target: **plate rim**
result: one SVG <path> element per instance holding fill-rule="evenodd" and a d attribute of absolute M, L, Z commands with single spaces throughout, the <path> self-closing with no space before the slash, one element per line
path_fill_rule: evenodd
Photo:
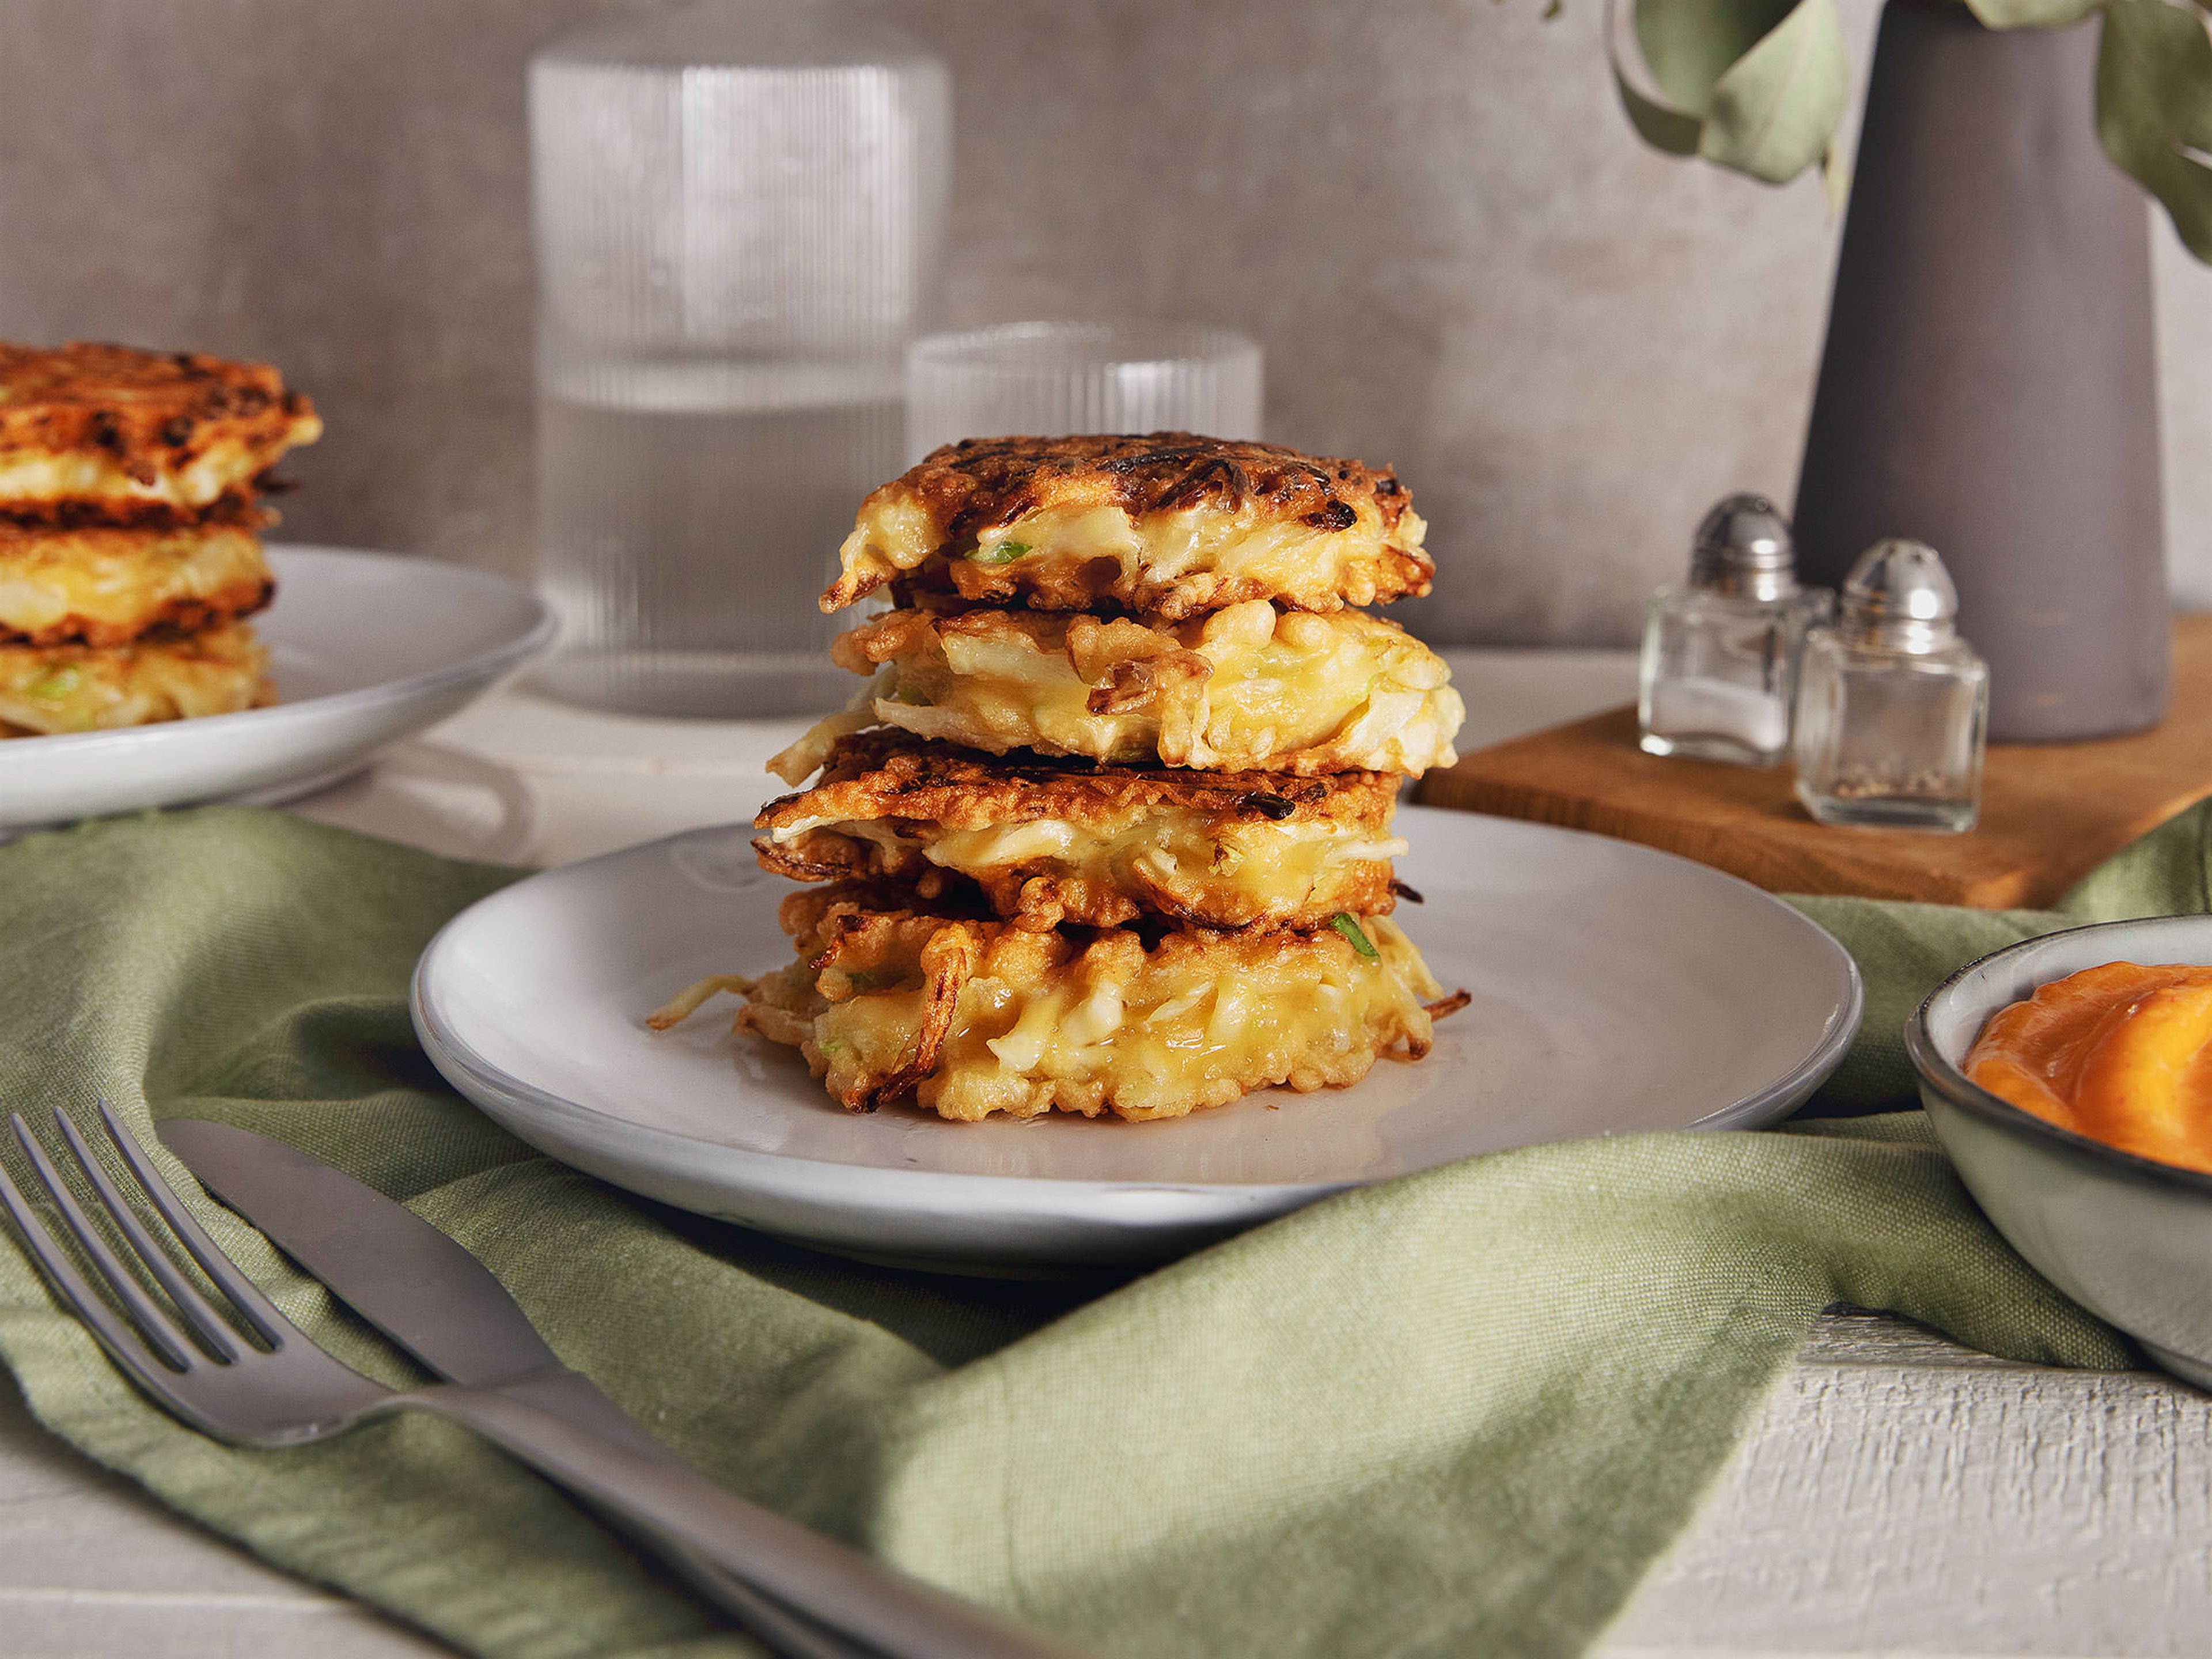
<path fill-rule="evenodd" d="M 1203 1201 L 1188 1219 L 1220 1221 L 1222 1211 L 1249 1211 L 1256 1219 L 1369 1184 L 1357 1180 L 1301 1182 L 1191 1182 L 915 1170 L 739 1147 L 648 1125 L 557 1095 L 512 1073 L 485 1058 L 433 1006 L 434 979 L 451 940 L 475 911 L 542 878 L 574 874 L 597 864 L 630 859 L 690 838 L 738 832 L 739 823 L 697 827 L 538 872 L 472 903 L 445 923 L 425 946 L 410 976 L 408 1001 L 416 1035 L 446 1081 L 519 1137 L 560 1158 L 513 1120 L 538 1118 L 605 1139 L 610 1133 L 658 1153 L 632 1162 L 667 1166 L 686 1153 L 696 1168 L 699 1149 L 709 1150 L 714 1164 L 763 1170 L 836 1171 L 842 1182 L 872 1185 L 892 1183 L 952 1195 L 963 1189 L 1006 1198 L 1026 1188 L 1047 1189 L 1063 1200 L 1125 1194 L 1176 1194 Z M 1561 826 L 1410 804 L 1400 811 L 1414 820 L 1480 818 L 1544 839 L 1560 837 L 1598 842 L 1681 866 L 1774 907 L 1843 971 L 1844 994 L 1813 1046 L 1795 1065 L 1749 1094 L 1668 1132 L 1706 1132 L 1760 1127 L 1782 1120 L 1841 1063 L 1864 1018 L 1864 985 L 1856 961 L 1840 941 L 1808 915 L 1745 880 L 1688 859 L 1638 843 Z M 462 1082 L 464 1078 L 500 1101 L 496 1110 Z M 935 1212 L 941 1205 L 911 1206 L 914 1212 Z M 864 1197 L 848 1189 L 841 1200 Z"/>
<path fill-rule="evenodd" d="M 243 722 L 254 721 L 264 728 L 334 717 L 432 696 L 480 678 L 496 678 L 551 646 L 560 627 L 557 615 L 535 589 L 506 576 L 423 556 L 326 544 L 270 542 L 264 545 L 272 562 L 303 554 L 318 560 L 406 564 L 434 571 L 438 576 L 501 587 L 528 600 L 535 617 L 529 628 L 505 642 L 441 666 L 357 688 L 257 708 L 103 731 L 45 735 L 21 744 L 0 744 L 0 773 L 12 763 L 27 764 L 41 755 L 52 765 L 106 750 L 120 750 L 232 732 Z"/>

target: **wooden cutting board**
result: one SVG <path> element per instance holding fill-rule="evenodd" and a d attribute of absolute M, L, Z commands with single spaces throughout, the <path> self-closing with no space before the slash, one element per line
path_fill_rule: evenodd
<path fill-rule="evenodd" d="M 1974 831 L 1949 835 L 1831 827 L 1814 823 L 1794 797 L 1790 768 L 1765 770 L 1643 754 L 1634 708 L 1624 708 L 1477 751 L 1421 783 L 1418 799 L 1431 804 L 1546 822 L 1636 841 L 1728 871 L 1770 890 L 1911 899 L 1990 908 L 2047 906 L 2127 842 L 2212 793 L 2212 613 L 2176 619 L 2172 712 L 2159 729 L 2127 737 L 2072 744 L 1992 745 L 1988 753 L 1981 819 Z"/>

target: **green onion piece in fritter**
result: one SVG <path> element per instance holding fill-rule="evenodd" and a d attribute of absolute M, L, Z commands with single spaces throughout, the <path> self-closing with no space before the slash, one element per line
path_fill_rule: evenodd
<path fill-rule="evenodd" d="M 976 562 L 988 566 L 997 566 L 1012 562 L 1032 550 L 1030 545 L 1013 541 L 1006 541 L 988 549 L 980 548 L 969 556 Z"/>
<path fill-rule="evenodd" d="M 51 672 L 26 687 L 26 695 L 44 701 L 58 701 L 77 691 L 82 684 L 82 675 L 74 665 L 64 665 Z"/>
<path fill-rule="evenodd" d="M 1348 913 L 1340 912 L 1332 917 L 1332 926 L 1352 946 L 1361 957 L 1372 961 L 1379 959 L 1378 953 L 1354 917 Z"/>

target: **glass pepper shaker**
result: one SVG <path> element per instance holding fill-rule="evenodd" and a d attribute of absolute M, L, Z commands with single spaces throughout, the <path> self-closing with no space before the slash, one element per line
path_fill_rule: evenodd
<path fill-rule="evenodd" d="M 1863 554 L 1849 574 L 1835 624 L 1814 630 L 1807 642 L 1796 721 L 1796 793 L 1813 817 L 1826 823 L 1956 832 L 1971 829 L 1978 818 L 1989 684 L 1987 666 L 1957 632 L 1957 592 L 1936 550 L 1911 540 L 1885 540 Z"/>
<path fill-rule="evenodd" d="M 1639 696 L 1640 745 L 1646 751 L 1765 767 L 1778 763 L 1790 750 L 1793 706 L 1805 634 L 1829 615 L 1830 596 L 1825 589 L 1802 589 L 1795 579 L 1794 544 L 1789 523 L 1765 497 L 1741 493 L 1722 501 L 1703 519 L 1693 543 L 1688 580 L 1681 586 L 1662 589 L 1650 605 L 1643 643 Z"/>

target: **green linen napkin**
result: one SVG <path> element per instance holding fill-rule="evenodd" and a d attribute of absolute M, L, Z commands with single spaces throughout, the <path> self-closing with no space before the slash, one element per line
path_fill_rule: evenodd
<path fill-rule="evenodd" d="M 564 1358 L 713 1479 L 1105 1656 L 1565 1655 L 1587 1647 L 1683 1524 L 1818 1310 L 1838 1301 L 1903 1312 L 2001 1355 L 2083 1367 L 2128 1364 L 2125 1345 L 2038 1279 L 1982 1223 L 1916 1113 L 1807 1127 L 1808 1133 L 1644 1135 L 1546 1146 L 1480 1158 L 1329 1201 L 1144 1278 L 1085 1288 L 933 1278 L 854 1265 L 647 1204 L 536 1156 L 446 1090 L 412 1040 L 404 996 L 416 953 L 445 918 L 518 872 L 447 862 L 272 813 L 215 808 L 88 825 L 0 848 L 0 1102 L 30 1114 L 108 1099 L 142 1134 L 166 1115 L 214 1116 L 287 1139 L 406 1200 L 487 1261 Z M 0 1352 L 43 1423 L 169 1504 L 295 1572 L 340 1587 L 474 1653 L 514 1659 L 752 1651 L 553 1490 L 449 1425 L 409 1418 L 282 1453 L 231 1450 L 185 1431 L 132 1392 L 13 1249 L 0 1248 Z M 2053 914 L 1994 915 L 1827 899 L 1804 905 L 1856 951 L 1870 987 L 1868 1031 L 1834 1087 L 1835 1103 L 1860 1110 L 1911 1104 L 1894 1027 L 1913 1000 L 1956 963 L 2007 940 L 2077 919 L 2206 908 L 2206 815 L 2200 809 L 2118 857 Z M 387 1380 L 412 1373 L 155 1147 L 156 1156 L 221 1243 L 319 1342 Z"/>

